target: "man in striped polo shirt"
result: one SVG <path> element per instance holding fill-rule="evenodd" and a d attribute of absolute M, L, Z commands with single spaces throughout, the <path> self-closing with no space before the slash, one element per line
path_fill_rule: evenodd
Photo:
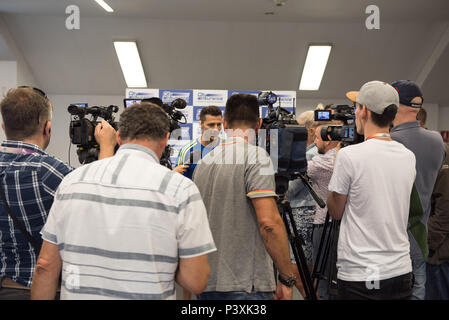
<path fill-rule="evenodd" d="M 205 208 L 200 193 L 192 181 L 160 165 L 159 160 L 169 139 L 169 121 L 165 112 L 158 106 L 148 103 L 128 107 L 121 115 L 117 137 L 120 147 L 115 156 L 77 169 L 64 179 L 57 191 L 54 204 L 50 212 L 48 221 L 41 232 L 44 242 L 36 268 L 32 288 L 32 299 L 54 299 L 62 264 L 61 299 L 175 299 L 175 280 L 188 291 L 198 295 L 205 288 L 209 275 L 208 253 L 216 250 L 209 227 Z"/>
<path fill-rule="evenodd" d="M 200 117 L 201 137 L 198 138 L 192 141 L 181 149 L 179 155 L 178 154 L 177 166 L 173 171 L 178 172 L 191 179 L 196 166 L 199 160 L 201 159 L 218 145 L 220 142 L 219 134 L 222 127 L 222 112 L 217 106 L 209 106 L 202 109 L 200 113 Z"/>

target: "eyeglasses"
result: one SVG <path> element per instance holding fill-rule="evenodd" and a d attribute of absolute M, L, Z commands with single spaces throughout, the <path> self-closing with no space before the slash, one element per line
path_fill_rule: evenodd
<path fill-rule="evenodd" d="M 44 98 L 48 99 L 48 98 L 45 92 L 38 88 L 27 86 L 20 86 L 17 88 L 27 88 L 32 89 L 36 92 L 43 96 Z"/>

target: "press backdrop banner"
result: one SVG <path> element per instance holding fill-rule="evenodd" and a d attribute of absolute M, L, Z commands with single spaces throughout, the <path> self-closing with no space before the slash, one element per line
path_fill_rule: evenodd
<path fill-rule="evenodd" d="M 180 124 L 182 131 L 181 136 L 179 140 L 170 139 L 169 143 L 172 147 L 171 161 L 174 167 L 176 162 L 180 149 L 191 141 L 200 137 L 201 133 L 201 129 L 199 123 L 200 119 L 199 116 L 201 111 L 204 107 L 213 105 L 219 107 L 224 114 L 226 102 L 231 95 L 240 93 L 251 94 L 257 97 L 259 93 L 267 90 L 254 91 L 236 90 L 191 89 L 187 90 L 167 89 L 126 89 L 126 98 L 131 99 L 143 99 L 147 98 L 158 97 L 165 103 L 169 104 L 175 99 L 180 98 L 186 101 L 187 105 L 185 109 L 180 110 L 186 117 L 186 124 Z M 274 107 L 280 106 L 290 112 L 296 111 L 296 91 L 272 91 L 278 96 L 278 100 Z M 260 109 L 261 118 L 265 118 L 267 115 L 268 107 L 263 105 Z M 224 131 L 221 135 L 224 136 Z"/>

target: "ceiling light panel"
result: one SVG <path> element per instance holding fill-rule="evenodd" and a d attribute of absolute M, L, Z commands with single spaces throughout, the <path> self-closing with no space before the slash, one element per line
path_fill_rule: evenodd
<path fill-rule="evenodd" d="M 136 42 L 115 41 L 114 45 L 125 80 L 128 88 L 147 88 L 147 83 Z"/>
<path fill-rule="evenodd" d="M 322 79 L 325 71 L 332 47 L 331 45 L 309 45 L 308 51 L 300 83 L 299 90 L 319 90 Z"/>

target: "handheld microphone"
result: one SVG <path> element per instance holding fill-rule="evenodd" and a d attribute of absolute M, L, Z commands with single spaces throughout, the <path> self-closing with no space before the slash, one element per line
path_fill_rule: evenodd
<path fill-rule="evenodd" d="M 176 98 L 178 99 L 173 100 L 171 104 L 172 107 L 178 109 L 183 109 L 185 108 L 187 104 L 186 101 L 180 98 Z"/>

